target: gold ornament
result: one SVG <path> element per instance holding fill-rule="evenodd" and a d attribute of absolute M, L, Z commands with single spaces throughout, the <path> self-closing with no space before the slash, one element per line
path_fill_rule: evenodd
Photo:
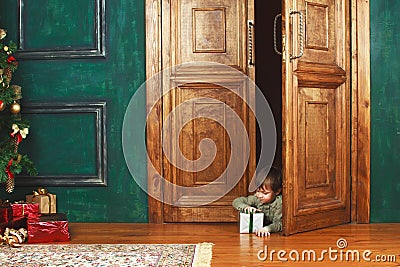
<path fill-rule="evenodd" d="M 3 72 L 3 76 L 5 79 L 6 84 L 8 85 L 10 82 L 12 78 L 13 74 L 12 70 L 10 70 L 12 69 L 8 67 L 4 69 Z"/>
<path fill-rule="evenodd" d="M 19 103 L 15 102 L 11 104 L 10 109 L 10 110 L 12 114 L 16 114 L 20 113 L 21 109 L 21 107 Z"/>
<path fill-rule="evenodd" d="M 6 37 L 6 30 L 2 29 L 0 29 L 0 40 Z"/>
<path fill-rule="evenodd" d="M 11 177 L 7 178 L 6 182 L 5 183 L 5 189 L 7 193 L 11 193 L 13 192 L 15 187 L 15 183 L 14 178 L 9 178 Z"/>
<path fill-rule="evenodd" d="M 18 154 L 17 157 L 16 163 L 19 164 L 22 159 L 22 155 L 20 154 Z"/>
<path fill-rule="evenodd" d="M 22 87 L 17 85 L 12 85 L 10 86 L 14 93 L 14 100 L 18 100 L 22 98 Z"/>

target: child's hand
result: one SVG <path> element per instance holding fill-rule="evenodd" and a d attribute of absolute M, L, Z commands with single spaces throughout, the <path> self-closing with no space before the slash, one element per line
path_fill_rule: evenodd
<path fill-rule="evenodd" d="M 267 228 L 264 227 L 264 228 L 259 229 L 255 231 L 255 235 L 256 235 L 260 237 L 264 237 L 264 236 L 266 237 L 270 236 L 270 233 Z"/>
<path fill-rule="evenodd" d="M 260 211 L 258 212 L 262 211 L 254 207 L 248 206 L 246 207 L 242 210 L 246 213 L 254 213 L 258 211 Z"/>

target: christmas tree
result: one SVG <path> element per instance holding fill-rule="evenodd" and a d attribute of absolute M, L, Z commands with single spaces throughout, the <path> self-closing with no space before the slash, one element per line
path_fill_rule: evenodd
<path fill-rule="evenodd" d="M 14 175 L 20 173 L 24 170 L 30 175 L 36 175 L 37 173 L 33 163 L 26 155 L 22 155 L 18 153 L 18 147 L 21 141 L 26 138 L 30 126 L 28 121 L 22 119 L 20 114 L 21 108 L 19 101 L 22 97 L 21 86 L 11 84 L 11 80 L 14 72 L 18 67 L 18 63 L 13 54 L 17 48 L 16 44 L 12 40 L 5 44 L 6 30 L 0 28 L 0 183 L 5 183 L 6 191 L 11 194 L 14 189 Z"/>

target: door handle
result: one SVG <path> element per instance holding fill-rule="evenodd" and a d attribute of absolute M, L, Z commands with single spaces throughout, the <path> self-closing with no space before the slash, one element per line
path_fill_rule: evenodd
<path fill-rule="evenodd" d="M 282 53 L 284 50 L 283 43 L 282 46 L 282 52 L 278 50 L 277 45 L 277 35 L 276 37 L 277 31 L 277 23 L 278 19 L 282 17 L 282 14 L 280 13 L 276 15 L 274 19 L 273 33 L 274 49 L 275 53 L 279 55 L 282 55 Z"/>
<path fill-rule="evenodd" d="M 247 25 L 248 23 L 248 55 L 249 59 L 248 62 L 250 66 L 254 66 L 253 50 L 254 38 L 253 33 L 254 25 L 254 21 L 252 20 L 248 20 Z"/>
<path fill-rule="evenodd" d="M 299 16 L 299 45 L 300 43 L 299 53 L 295 56 L 294 56 L 290 54 L 290 60 L 297 59 L 303 56 L 304 52 L 304 22 L 303 15 L 301 11 L 290 11 L 290 15 L 294 15 L 298 14 Z"/>

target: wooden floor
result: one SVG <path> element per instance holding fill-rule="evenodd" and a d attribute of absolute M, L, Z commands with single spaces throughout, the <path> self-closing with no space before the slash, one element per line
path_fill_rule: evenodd
<path fill-rule="evenodd" d="M 317 265 L 322 266 L 400 266 L 400 224 L 351 224 L 334 227 L 288 236 L 283 236 L 279 234 L 273 234 L 268 238 L 245 234 L 239 234 L 237 224 L 155 224 L 97 223 L 70 223 L 71 243 L 118 243 L 122 244 L 137 243 L 191 243 L 210 242 L 214 244 L 211 266 L 313 266 Z M 278 250 L 282 250 L 280 255 L 282 260 L 278 258 Z M 268 251 L 266 259 L 262 259 L 265 255 L 264 251 Z M 313 251 L 317 257 L 313 261 Z M 295 261 L 297 252 L 299 259 Z M 341 246 L 347 242 L 347 247 Z M 359 261 L 356 260 L 359 254 Z M 340 249 L 337 243 L 341 239 L 339 243 Z"/>

